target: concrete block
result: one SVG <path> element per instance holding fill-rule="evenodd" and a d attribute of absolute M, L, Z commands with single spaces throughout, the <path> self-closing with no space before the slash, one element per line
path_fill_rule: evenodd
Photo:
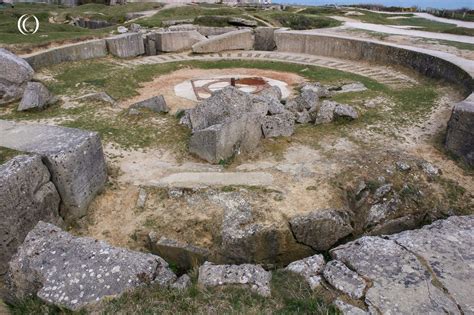
<path fill-rule="evenodd" d="M 142 38 L 140 34 L 136 33 L 127 33 L 125 34 L 119 35 L 111 38 L 107 38 L 106 40 L 108 51 L 113 55 L 120 58 L 126 58 L 133 57 L 144 54 L 145 50 Z"/>
<path fill-rule="evenodd" d="M 245 30 L 240 30 L 231 32 L 216 36 L 210 39 L 197 43 L 192 46 L 193 53 L 210 53 L 223 51 L 236 50 L 252 50 L 254 46 L 254 36 L 252 30 L 248 29 L 243 29 Z"/>
<path fill-rule="evenodd" d="M 81 217 L 86 214 L 88 205 L 95 195 L 104 187 L 107 177 L 106 165 L 99 133 L 70 128 L 35 124 L 20 124 L 0 119 L 0 146 L 22 151 L 41 155 L 52 176 L 52 181 L 55 185 L 61 197 L 60 215 L 65 219 L 69 220 Z"/>
<path fill-rule="evenodd" d="M 0 166 L 0 275 L 6 273 L 8 267 L 8 263 L 17 249 L 23 242 L 27 234 L 40 220 L 56 224 L 61 222 L 59 215 L 59 208 L 60 198 L 55 186 L 51 181 L 51 176 L 49 171 L 46 166 L 42 163 L 41 157 L 37 155 L 30 156 L 24 155 L 20 155 Z"/>
<path fill-rule="evenodd" d="M 172 32 L 159 32 L 149 35 L 149 36 L 155 40 L 156 44 L 156 50 L 162 52 L 178 52 L 187 50 L 191 50 L 192 45 L 207 39 L 205 37 L 196 31 L 174 31 Z"/>

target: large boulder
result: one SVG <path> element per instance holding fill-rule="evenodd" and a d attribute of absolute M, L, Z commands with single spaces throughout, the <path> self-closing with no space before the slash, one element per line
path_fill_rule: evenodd
<path fill-rule="evenodd" d="M 253 98 L 248 94 L 234 87 L 230 86 L 211 94 L 213 95 L 189 111 L 189 117 L 193 131 L 204 129 L 214 125 L 223 123 L 240 118 L 243 113 L 248 113 L 253 112 L 263 117 L 266 113 L 265 107 L 262 111 L 262 106 L 261 102 L 254 102 Z"/>
<path fill-rule="evenodd" d="M 5 273 L 8 268 L 8 262 L 23 241 L 27 234 L 40 220 L 57 224 L 61 222 L 59 215 L 59 208 L 60 198 L 55 186 L 51 181 L 51 176 L 47 168 L 41 161 L 41 157 L 36 155 L 31 156 L 23 155 L 15 157 L 6 163 L 0 166 L 0 216 L 2 219 L 0 221 L 0 275 Z"/>
<path fill-rule="evenodd" d="M 211 38 L 193 45 L 192 49 L 194 53 L 210 53 L 223 51 L 236 50 L 252 50 L 254 45 L 254 36 L 252 30 L 248 29 L 243 29 L 222 34 Z"/>
<path fill-rule="evenodd" d="M 159 32 L 153 33 L 147 36 L 147 39 L 155 41 L 155 47 L 158 52 L 178 52 L 186 50 L 190 50 L 192 46 L 196 43 L 206 40 L 206 37 L 194 30 L 189 31 L 183 31 L 163 32 Z"/>
<path fill-rule="evenodd" d="M 243 153 L 250 152 L 257 147 L 262 137 L 261 120 L 261 116 L 256 113 L 249 112 L 240 114 L 240 118 L 229 119 L 223 123 L 214 124 L 207 128 L 198 130 L 193 133 L 190 140 L 189 147 L 190 152 L 211 163 L 218 163 L 226 160 L 238 154 Z"/>
<path fill-rule="evenodd" d="M 257 27 L 255 30 L 255 41 L 254 48 L 255 50 L 266 51 L 272 51 L 276 49 L 276 45 L 274 37 L 275 28 L 271 27 Z"/>
<path fill-rule="evenodd" d="M 61 216 L 67 220 L 71 220 L 85 215 L 89 204 L 97 193 L 103 188 L 107 179 L 107 171 L 99 133 L 70 128 L 35 124 L 21 124 L 8 121 L 0 120 L 0 145 L 15 150 L 39 154 L 51 173 L 51 180 L 55 185 L 61 197 Z"/>
<path fill-rule="evenodd" d="M 353 228 L 350 223 L 350 219 L 347 213 L 343 210 L 331 209 L 325 209 L 321 210 L 316 210 L 306 214 L 296 216 L 290 219 L 290 225 L 295 237 L 297 241 L 309 246 L 316 250 L 327 250 L 329 249 L 340 240 L 353 232 Z"/>
<path fill-rule="evenodd" d="M 446 139 L 446 148 L 455 155 L 462 158 L 465 163 L 471 166 L 474 166 L 474 94 L 471 94 L 467 99 L 455 105 L 452 111 L 451 117 L 448 123 Z"/>
<path fill-rule="evenodd" d="M 18 107 L 17 111 L 23 111 L 33 109 L 44 109 L 48 105 L 52 103 L 54 99 L 54 97 L 49 91 L 42 83 L 38 82 L 28 82 L 21 101 Z"/>
<path fill-rule="evenodd" d="M 213 287 L 229 285 L 241 286 L 263 296 L 271 296 L 271 291 L 270 283 L 271 279 L 271 273 L 256 265 L 247 264 L 239 265 L 217 265 L 207 262 L 199 268 L 198 284 L 207 287 Z"/>
<path fill-rule="evenodd" d="M 0 105 L 14 101 L 22 97 L 27 82 L 33 78 L 34 71 L 26 61 L 5 49 L 0 48 Z"/>
<path fill-rule="evenodd" d="M 165 261 L 158 256 L 128 250 L 112 246 L 104 242 L 89 238 L 75 237 L 70 234 L 51 224 L 39 222 L 36 226 L 28 235 L 11 261 L 7 278 L 8 286 L 15 297 L 20 299 L 31 296 L 36 296 L 43 301 L 72 310 L 77 310 L 83 307 L 96 303 L 107 297 L 118 296 L 124 292 L 146 284 L 157 283 L 162 286 L 168 286 L 176 280 L 176 276 L 170 269 Z"/>
<path fill-rule="evenodd" d="M 472 298 L 472 293 L 474 289 L 472 266 L 474 259 L 471 248 L 474 244 L 474 215 L 461 217 L 454 217 L 438 221 L 421 229 L 403 232 L 386 237 L 363 237 L 352 242 L 340 246 L 330 251 L 332 257 L 341 261 L 357 274 L 370 282 L 364 300 L 369 309 L 375 309 L 384 314 L 423 314 L 432 313 L 469 314 L 474 313 L 474 306 Z"/>
<path fill-rule="evenodd" d="M 108 38 L 106 39 L 107 47 L 108 51 L 113 55 L 120 58 L 126 58 L 133 57 L 144 54 L 145 52 L 144 44 L 142 39 L 141 34 L 135 33 L 128 33 Z"/>

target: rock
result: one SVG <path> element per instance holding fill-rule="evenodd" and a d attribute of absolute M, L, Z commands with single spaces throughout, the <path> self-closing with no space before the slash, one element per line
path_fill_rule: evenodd
<path fill-rule="evenodd" d="M 332 257 L 341 261 L 360 276 L 371 282 L 371 286 L 367 289 L 364 300 L 365 304 L 383 314 L 429 314 L 443 313 L 460 314 L 459 310 L 455 302 L 435 283 L 440 281 L 436 275 L 425 268 L 426 263 L 418 259 L 417 255 L 399 245 L 393 240 L 372 236 L 362 238 L 340 246 L 330 251 Z M 466 235 L 469 241 L 459 239 L 439 257 L 447 262 L 450 258 L 459 255 L 457 251 L 460 246 L 472 246 L 472 222 L 471 229 Z M 461 280 L 456 281 L 462 291 L 467 287 L 471 293 L 473 281 L 469 281 L 464 277 L 465 273 L 461 271 L 456 278 Z M 473 256 L 469 253 L 457 262 L 468 265 L 473 258 L 466 259 Z M 442 239 L 450 239 L 450 235 L 444 235 Z M 441 270 L 439 276 L 444 275 Z M 436 240 L 438 238 L 434 237 L 430 239 Z"/>
<path fill-rule="evenodd" d="M 445 145 L 448 150 L 457 156 L 462 158 L 465 163 L 470 166 L 474 166 L 474 94 L 471 94 L 467 99 L 455 105 L 452 111 L 451 117 L 448 123 Z"/>
<path fill-rule="evenodd" d="M 372 226 L 384 221 L 389 217 L 395 213 L 399 209 L 400 201 L 397 196 L 395 196 L 389 200 L 382 203 L 378 203 L 374 205 L 370 208 L 368 213 L 366 226 Z"/>
<path fill-rule="evenodd" d="M 45 107 L 53 102 L 54 98 L 47 88 L 41 83 L 37 82 L 28 82 L 21 101 L 18 107 L 17 111 L 23 111 L 33 109 L 44 109 Z"/>
<path fill-rule="evenodd" d="M 253 215 L 253 209 L 248 196 L 240 192 L 233 192 L 231 193 L 221 193 L 208 196 L 210 201 L 224 208 L 224 214 L 220 236 L 221 241 L 220 248 L 220 256 L 224 257 L 221 260 L 225 262 L 240 263 L 258 263 L 276 265 L 285 265 L 292 261 L 301 257 L 305 257 L 313 254 L 313 251 L 306 246 L 299 244 L 295 241 L 291 232 L 287 224 L 272 224 L 268 225 L 262 224 L 256 221 Z"/>
<path fill-rule="evenodd" d="M 313 91 L 317 96 L 319 98 L 326 98 L 331 96 L 332 95 L 330 91 L 324 86 L 322 85 L 318 82 L 314 83 L 305 83 L 302 87 L 301 91 L 309 90 Z"/>
<path fill-rule="evenodd" d="M 273 99 L 270 99 L 268 102 L 268 113 L 271 115 L 275 115 L 282 114 L 286 112 L 290 112 L 285 109 L 285 107 L 280 102 Z"/>
<path fill-rule="evenodd" d="M 76 26 L 84 28 L 93 29 L 98 29 L 113 26 L 114 24 L 104 20 L 92 20 L 84 18 L 73 18 L 73 24 Z"/>
<path fill-rule="evenodd" d="M 23 155 L 15 157 L 4 164 L 0 166 L 0 216 L 2 219 L 0 221 L 0 275 L 2 275 L 8 270 L 8 263 L 13 255 L 21 244 L 29 231 L 41 220 L 57 224 L 61 222 L 59 215 L 59 208 L 60 198 L 55 186 L 50 179 L 51 176 L 47 168 L 41 161 L 41 157 L 36 155 L 31 156 Z"/>
<path fill-rule="evenodd" d="M 197 26 L 197 28 L 198 32 L 204 36 L 209 37 L 216 36 L 231 32 L 238 30 L 236 27 L 226 26 L 228 27 L 217 27 L 201 26 Z"/>
<path fill-rule="evenodd" d="M 211 163 L 218 163 L 241 153 L 245 153 L 250 152 L 257 147 L 262 137 L 261 120 L 261 116 L 255 113 L 242 113 L 240 118 L 220 124 L 215 124 L 205 129 L 201 129 L 194 132 L 191 137 L 189 144 L 189 150 L 190 152 Z M 193 121 L 193 127 L 195 126 Z"/>
<path fill-rule="evenodd" d="M 194 53 L 209 53 L 232 50 L 252 50 L 254 45 L 254 37 L 252 31 L 248 29 L 244 29 L 225 33 L 195 44 L 191 47 Z"/>
<path fill-rule="evenodd" d="M 9 287 L 16 297 L 20 299 L 34 294 L 43 301 L 72 310 L 78 310 L 83 307 L 99 302 L 104 298 L 118 296 L 124 292 L 148 283 L 157 283 L 162 286 L 168 286 L 176 280 L 176 276 L 169 268 L 167 263 L 158 256 L 128 250 L 111 246 L 105 242 L 89 238 L 77 238 L 53 225 L 45 223 L 40 221 L 28 235 L 10 263 L 8 278 Z"/>
<path fill-rule="evenodd" d="M 266 88 L 254 94 L 254 95 L 263 97 L 268 98 L 279 101 L 282 99 L 282 93 L 281 89 L 277 86 L 272 86 L 267 88 Z"/>
<path fill-rule="evenodd" d="M 134 23 L 131 23 L 129 26 L 131 32 L 135 32 L 135 33 L 140 31 L 141 29 L 142 31 L 142 26 L 138 24 Z"/>
<path fill-rule="evenodd" d="M 146 190 L 142 188 L 139 188 L 138 199 L 137 197 L 136 207 L 140 209 L 143 209 L 145 206 L 147 198 L 147 194 L 148 195 Z"/>
<path fill-rule="evenodd" d="M 334 111 L 336 107 L 337 103 L 332 101 L 326 100 L 324 100 L 321 104 L 320 108 L 316 115 L 315 124 L 323 124 L 332 122 L 334 118 Z"/>
<path fill-rule="evenodd" d="M 258 51 L 272 51 L 276 49 L 276 45 L 274 37 L 274 34 L 275 28 L 271 27 L 257 27 L 255 30 L 255 40 L 254 49 Z"/>
<path fill-rule="evenodd" d="M 162 32 L 158 32 L 147 35 L 147 39 L 152 39 L 155 43 L 156 50 L 160 52 L 179 52 L 187 50 L 190 50 L 193 45 L 199 42 L 206 40 L 206 37 L 205 37 L 193 29 L 192 31 L 184 31 Z"/>
<path fill-rule="evenodd" d="M 337 298 L 333 303 L 336 307 L 342 314 L 343 315 L 369 315 L 369 313 L 357 307 L 345 302 L 339 298 Z"/>
<path fill-rule="evenodd" d="M 140 34 L 136 33 L 128 33 L 106 39 L 107 47 L 110 53 L 115 56 L 121 58 L 125 58 L 134 57 L 145 53 L 144 44 Z"/>
<path fill-rule="evenodd" d="M 362 298 L 367 285 L 364 280 L 355 272 L 349 269 L 345 264 L 340 261 L 336 260 L 332 260 L 326 264 L 323 273 L 324 277 L 333 287 L 354 299 L 358 299 Z"/>
<path fill-rule="evenodd" d="M 316 210 L 304 215 L 294 216 L 289 222 L 294 235 L 297 241 L 311 247 L 316 250 L 327 250 L 341 239 L 352 233 L 353 229 L 350 224 L 350 220 L 347 214 L 343 210 L 329 209 L 324 209 L 320 210 Z"/>
<path fill-rule="evenodd" d="M 140 110 L 139 110 L 135 108 L 130 108 L 128 111 L 128 115 L 131 116 L 136 116 L 141 115 L 141 114 Z"/>
<path fill-rule="evenodd" d="M 256 27 L 258 24 L 256 20 L 250 20 L 236 17 L 232 17 L 228 19 L 228 23 L 232 25 L 250 27 Z"/>
<path fill-rule="evenodd" d="M 312 119 L 311 116 L 307 110 L 303 110 L 303 111 L 295 113 L 296 118 L 296 122 L 302 124 L 309 123 L 311 120 Z"/>
<path fill-rule="evenodd" d="M 6 49 L 0 48 L 0 105 L 8 103 L 20 99 L 23 94 L 27 82 L 33 78 L 34 71 L 30 65 L 23 59 L 17 56 Z"/>
<path fill-rule="evenodd" d="M 263 118 L 262 126 L 263 134 L 265 138 L 276 137 L 282 136 L 287 137 L 291 136 L 294 132 L 294 128 L 295 122 L 293 113 L 288 112 L 271 116 L 267 116 Z"/>
<path fill-rule="evenodd" d="M 145 100 L 141 101 L 138 102 L 131 105 L 130 108 L 139 109 L 145 108 L 157 113 L 165 113 L 169 112 L 169 109 L 163 96 L 159 95 L 160 96 L 155 96 Z"/>
<path fill-rule="evenodd" d="M 393 185 L 391 184 L 385 184 L 376 189 L 376 190 L 374 193 L 374 198 L 375 200 L 379 200 L 386 196 L 392 189 Z"/>
<path fill-rule="evenodd" d="M 318 254 L 290 263 L 285 269 L 303 276 L 310 286 L 311 289 L 313 290 L 317 288 L 321 285 L 321 279 L 320 275 L 323 270 L 325 265 L 325 261 L 323 255 Z"/>
<path fill-rule="evenodd" d="M 334 109 L 334 116 L 337 118 L 341 117 L 342 118 L 350 119 L 351 120 L 356 119 L 358 118 L 358 114 L 356 110 L 351 106 L 342 104 L 337 104 Z"/>
<path fill-rule="evenodd" d="M 157 54 L 156 42 L 148 36 L 146 36 L 146 37 L 143 41 L 144 43 L 145 55 L 150 56 L 158 55 Z"/>
<path fill-rule="evenodd" d="M 411 167 L 408 163 L 401 161 L 397 161 L 396 164 L 397 169 L 404 172 L 408 171 L 412 168 Z"/>
<path fill-rule="evenodd" d="M 121 34 L 127 33 L 128 32 L 128 28 L 124 26 L 118 26 L 117 28 L 117 32 Z"/>
<path fill-rule="evenodd" d="M 108 103 L 114 106 L 116 105 L 116 101 L 109 95 L 105 92 L 99 92 L 95 93 L 90 93 L 79 97 L 74 100 L 87 101 L 96 101 Z"/>
<path fill-rule="evenodd" d="M 474 276 L 472 264 L 474 258 L 472 250 L 474 243 L 474 216 L 470 215 L 471 216 L 451 217 L 445 220 L 439 220 L 430 225 L 417 230 L 407 231 L 394 235 L 388 237 L 407 250 L 416 254 L 418 258 L 428 270 L 432 277 L 436 277 L 442 287 L 456 303 L 464 314 L 470 314 L 474 313 L 474 302 L 472 298 L 472 294 L 474 287 Z"/>
<path fill-rule="evenodd" d="M 428 162 L 422 162 L 421 165 L 422 170 L 430 177 L 435 177 L 439 176 L 441 172 L 439 168 Z"/>
<path fill-rule="evenodd" d="M 295 98 L 301 108 L 308 110 L 318 105 L 319 103 L 319 98 L 318 94 L 311 89 L 303 89 L 299 97 Z"/>
<path fill-rule="evenodd" d="M 51 174 L 51 178 L 61 197 L 61 216 L 67 220 L 78 218 L 84 215 L 90 202 L 94 197 L 105 185 L 107 178 L 107 171 L 99 133 L 70 128 L 35 124 L 21 124 L 8 121 L 0 120 L 0 145 L 12 149 L 41 155 Z"/>
<path fill-rule="evenodd" d="M 237 285 L 248 289 L 260 295 L 267 297 L 271 295 L 271 289 L 270 285 L 271 277 L 271 273 L 266 271 L 260 266 L 248 264 L 238 265 L 217 265 L 207 262 L 199 268 L 198 284 L 207 287 L 211 287 L 229 285 Z"/>
<path fill-rule="evenodd" d="M 169 239 L 165 237 L 161 237 L 158 241 L 154 242 L 150 241 L 150 248 L 152 253 L 158 255 L 166 260 L 166 261 L 175 263 L 178 267 L 185 270 L 189 270 L 200 265 L 205 262 L 208 258 L 210 254 L 209 250 L 190 244 L 179 242 L 175 240 Z"/>
<path fill-rule="evenodd" d="M 189 115 L 189 119 L 191 123 L 193 131 L 204 129 L 214 125 L 224 123 L 230 120 L 234 120 L 240 118 L 243 113 L 259 112 L 262 117 L 266 115 L 266 111 L 262 112 L 261 106 L 258 102 L 254 102 L 254 98 L 248 94 L 234 87 L 230 86 L 211 94 L 213 95 L 205 100 L 194 108 L 188 111 Z"/>
<path fill-rule="evenodd" d="M 186 274 L 183 275 L 177 279 L 178 280 L 169 286 L 172 288 L 181 291 L 183 291 L 187 289 L 191 286 L 191 278 Z"/>
<path fill-rule="evenodd" d="M 368 90 L 367 89 L 363 83 L 359 82 L 354 82 L 356 83 L 352 83 L 343 85 L 336 90 L 334 91 L 337 93 L 359 92 L 360 92 Z"/>

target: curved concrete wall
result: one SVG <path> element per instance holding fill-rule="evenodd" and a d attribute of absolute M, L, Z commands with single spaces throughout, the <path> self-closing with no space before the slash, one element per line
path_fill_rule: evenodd
<path fill-rule="evenodd" d="M 278 51 L 291 52 L 333 57 L 352 60 L 360 60 L 391 65 L 397 65 L 406 67 L 414 70 L 426 76 L 438 79 L 442 79 L 462 87 L 466 95 L 470 94 L 474 88 L 474 82 L 473 77 L 474 69 L 467 69 L 469 65 L 463 63 L 464 59 L 458 58 L 457 62 L 453 62 L 445 58 L 441 57 L 442 53 L 415 48 L 388 44 L 372 41 L 355 39 L 347 37 L 297 31 L 277 31 L 275 34 L 275 39 Z"/>

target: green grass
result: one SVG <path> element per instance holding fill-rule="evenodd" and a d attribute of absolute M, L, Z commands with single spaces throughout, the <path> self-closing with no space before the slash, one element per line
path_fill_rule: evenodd
<path fill-rule="evenodd" d="M 55 5 L 35 4 L 17 3 L 14 8 L 0 9 L 0 45 L 19 53 L 27 53 L 35 48 L 40 48 L 48 45 L 51 43 L 59 43 L 82 40 L 106 36 L 110 31 L 116 28 L 112 27 L 94 30 L 77 27 L 67 24 L 61 23 L 72 17 L 84 17 L 95 19 L 106 20 L 115 23 L 123 23 L 127 12 L 147 10 L 163 6 L 157 3 L 133 3 L 111 7 L 101 4 L 87 4 L 71 8 Z M 33 14 L 39 19 L 40 25 L 38 32 L 34 34 L 25 36 L 20 33 L 17 28 L 17 19 L 24 14 Z M 58 23 L 50 23 L 49 18 L 54 16 Z"/>
<path fill-rule="evenodd" d="M 292 28 L 293 29 L 298 30 L 315 29 L 320 28 L 335 27 L 341 25 L 342 23 L 334 19 L 328 17 L 322 16 L 316 16 L 308 14 L 295 13 L 285 12 L 270 12 L 260 12 L 257 14 L 255 16 L 279 26 Z"/>
<path fill-rule="evenodd" d="M 0 147 L 0 165 L 6 162 L 16 156 L 22 154 L 21 152 L 7 148 L 3 147 Z"/>
<path fill-rule="evenodd" d="M 182 292 L 169 289 L 164 289 L 154 285 L 138 289 L 130 293 L 125 294 L 119 298 L 104 302 L 90 311 L 105 315 L 110 314 L 311 314 L 320 315 L 340 314 L 330 303 L 333 297 L 328 291 L 312 291 L 303 279 L 298 275 L 283 271 L 275 271 L 271 280 L 272 296 L 268 298 L 262 297 L 248 290 L 236 287 L 216 288 L 205 289 L 198 286 L 196 282 L 196 271 L 192 275 L 193 282 L 191 287 Z M 19 305 L 11 307 L 13 314 L 61 314 L 61 309 L 46 305 L 37 299 L 28 299 L 23 301 Z M 82 314 L 88 314 L 89 311 L 82 311 Z M 64 312 L 69 315 L 73 312 Z"/>
<path fill-rule="evenodd" d="M 361 11 L 365 15 L 357 16 L 351 16 L 351 18 L 357 19 L 364 22 L 376 24 L 387 25 L 416 26 L 423 27 L 419 30 L 442 33 L 447 33 L 459 35 L 474 36 L 474 30 L 466 28 L 458 27 L 454 24 L 445 23 L 433 21 L 426 19 L 418 17 L 414 17 L 413 14 L 403 14 L 403 16 L 408 16 L 408 18 L 398 19 L 389 19 L 390 17 L 401 16 L 400 14 L 384 14 L 367 11 Z"/>

